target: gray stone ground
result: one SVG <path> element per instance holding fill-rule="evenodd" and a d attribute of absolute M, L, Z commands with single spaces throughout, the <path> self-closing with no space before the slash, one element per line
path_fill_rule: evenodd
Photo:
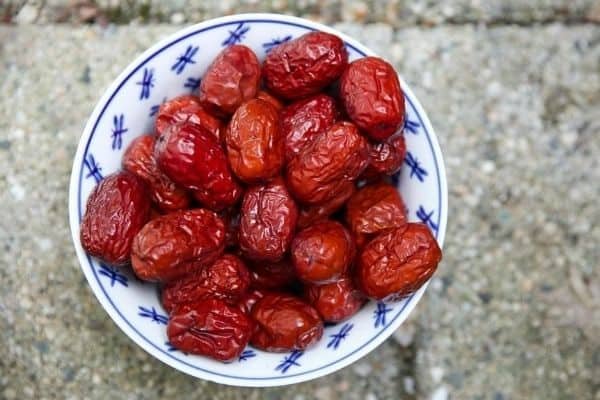
<path fill-rule="evenodd" d="M 600 399 L 600 161 L 600 30 L 599 26 L 555 23 L 536 27 L 454 25 L 406 27 L 395 31 L 390 24 L 361 25 L 349 22 L 337 26 L 391 59 L 424 104 L 437 131 L 445 157 L 450 189 L 450 211 L 444 262 L 420 305 L 399 332 L 362 361 L 330 376 L 305 384 L 267 390 L 230 388 L 194 379 L 171 369 L 144 353 L 115 326 L 88 289 L 72 248 L 67 220 L 67 191 L 72 158 L 84 123 L 103 90 L 135 55 L 178 27 L 161 25 L 109 27 L 0 26 L 0 240 L 4 250 L 0 256 L 0 399 L 106 398 L 359 399 Z M 446 4 L 488 4 L 455 0 Z M 591 2 L 568 2 L 575 8 Z"/>

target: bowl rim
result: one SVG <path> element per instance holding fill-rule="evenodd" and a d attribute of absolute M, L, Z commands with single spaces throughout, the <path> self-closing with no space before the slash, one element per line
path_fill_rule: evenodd
<path fill-rule="evenodd" d="M 119 90 L 128 77 L 140 68 L 147 60 L 173 44 L 199 32 L 219 26 L 244 22 L 269 22 L 282 23 L 331 33 L 337 35 L 348 45 L 367 56 L 377 56 L 376 53 L 351 37 L 328 26 L 302 18 L 287 15 L 270 13 L 242 13 L 211 19 L 180 29 L 154 44 L 135 58 L 108 87 L 95 105 L 80 137 L 73 163 L 69 187 L 69 219 L 72 237 L 79 264 L 95 296 L 114 322 L 128 337 L 149 354 L 175 369 L 198 378 L 227 385 L 250 387 L 270 387 L 287 385 L 307 381 L 333 373 L 353 363 L 368 354 L 386 340 L 407 318 L 423 295 L 429 283 L 424 284 L 418 291 L 409 298 L 395 319 L 377 335 L 365 344 L 344 357 L 317 369 L 292 375 L 257 379 L 243 378 L 226 376 L 193 367 L 164 353 L 134 329 L 126 319 L 120 315 L 94 278 L 94 272 L 89 268 L 84 268 L 84 263 L 91 263 L 91 259 L 82 248 L 79 238 L 79 221 L 81 214 L 79 199 L 81 165 L 90 143 L 91 136 L 100 117 L 112 98 Z M 426 113 L 412 91 L 399 74 L 400 82 L 407 99 L 416 111 L 432 150 L 438 177 L 440 216 L 437 234 L 437 240 L 441 248 L 444 241 L 447 222 L 448 198 L 446 175 L 443 157 L 436 135 Z"/>

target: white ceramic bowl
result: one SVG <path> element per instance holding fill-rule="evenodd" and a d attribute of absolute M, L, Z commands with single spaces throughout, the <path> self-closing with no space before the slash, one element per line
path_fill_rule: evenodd
<path fill-rule="evenodd" d="M 161 102 L 194 89 L 209 64 L 225 45 L 242 43 L 252 48 L 261 60 L 273 45 L 313 30 L 326 31 L 337 35 L 345 41 L 351 60 L 375 53 L 353 39 L 324 25 L 293 17 L 273 14 L 241 14 L 210 20 L 184 29 L 157 43 L 132 62 L 106 91 L 91 114 L 79 143 L 72 170 L 69 198 L 70 223 L 74 243 L 81 267 L 95 295 L 116 324 L 136 343 L 155 357 L 176 369 L 200 378 L 229 385 L 265 387 L 297 383 L 329 374 L 356 361 L 374 349 L 394 332 L 406 318 L 424 293 L 427 284 L 412 296 L 399 302 L 383 303 L 370 302 L 356 315 L 347 321 L 325 328 L 323 337 L 317 345 L 303 352 L 267 353 L 248 347 L 237 361 L 226 364 L 203 357 L 183 354 L 169 346 L 166 335 L 167 316 L 161 305 L 154 285 L 138 281 L 131 272 L 112 268 L 87 255 L 79 243 L 79 227 L 87 198 L 99 179 L 119 169 L 123 152 L 135 137 L 151 131 L 155 114 Z M 442 155 L 432 127 L 420 104 L 406 83 L 401 81 L 406 98 L 407 121 L 405 132 L 408 154 L 401 172 L 394 178 L 408 208 L 410 220 L 427 222 L 441 246 L 444 239 L 447 216 L 447 188 Z"/>

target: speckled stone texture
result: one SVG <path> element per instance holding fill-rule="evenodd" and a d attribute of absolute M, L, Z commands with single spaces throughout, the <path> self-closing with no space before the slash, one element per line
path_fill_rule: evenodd
<path fill-rule="evenodd" d="M 446 26 L 430 29 L 415 27 L 396 31 L 384 24 L 362 26 L 348 23 L 338 26 L 392 60 L 423 103 L 436 129 L 445 156 L 450 192 L 450 212 L 444 260 L 429 289 L 406 325 L 365 359 L 333 375 L 304 384 L 267 390 L 230 388 L 194 379 L 167 367 L 141 350 L 117 328 L 93 296 L 75 258 L 68 227 L 67 194 L 72 158 L 85 121 L 102 92 L 135 55 L 177 28 L 165 26 L 127 27 L 0 27 L 0 242 L 2 246 L 0 277 L 0 399 L 52 399 L 56 398 L 125 399 L 203 398 L 220 399 L 460 399 L 600 399 L 600 264 L 600 156 L 600 30 L 595 26 L 494 27 Z"/>
<path fill-rule="evenodd" d="M 157 0 L 101 0 L 93 1 L 71 0 L 7 0 L 0 4 L 0 17 L 20 24 L 93 21 L 122 23 L 131 22 L 145 23 L 149 22 L 192 23 L 227 14 L 245 12 L 275 12 L 301 16 L 329 23 L 342 21 L 363 23 L 382 22 L 398 27 L 420 24 L 429 26 L 447 23 L 483 22 L 492 24 L 505 23 L 529 24 L 537 22 L 562 21 L 570 23 L 588 21 L 600 23 L 600 0 L 390 0 L 206 0 L 202 1 L 186 0 L 161 1 Z"/>

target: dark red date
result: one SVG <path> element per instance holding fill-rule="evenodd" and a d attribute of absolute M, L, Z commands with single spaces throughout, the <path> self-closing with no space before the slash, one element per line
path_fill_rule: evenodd
<path fill-rule="evenodd" d="M 134 174 L 145 181 L 148 186 L 154 204 L 159 207 L 162 211 L 167 212 L 183 209 L 188 207 L 190 203 L 190 196 L 186 190 L 178 186 L 159 170 L 153 154 L 156 137 L 152 135 L 142 135 L 133 140 L 124 153 L 122 163 L 124 169 Z"/>
<path fill-rule="evenodd" d="M 171 345 L 185 353 L 208 356 L 221 361 L 231 361 L 237 359 L 247 345 L 253 330 L 253 322 L 248 316 L 236 307 L 227 304 L 217 299 L 209 299 L 193 303 L 189 303 L 176 307 L 169 319 L 167 330 L 167 335 Z"/>
<path fill-rule="evenodd" d="M 278 261 L 282 259 L 292 240 L 296 225 L 298 211 L 295 203 L 281 180 L 278 179 L 265 185 L 257 186 L 248 189 L 244 196 L 241 209 L 239 240 L 241 250 L 249 259 L 265 261 Z"/>
<path fill-rule="evenodd" d="M 269 179 L 278 174 L 283 166 L 284 158 L 284 139 L 281 133 L 278 112 L 270 103 L 260 99 L 254 99 L 242 104 L 233 115 L 226 131 L 225 140 L 229 162 L 232 170 L 239 179 L 247 183 L 255 183 Z"/>
<path fill-rule="evenodd" d="M 397 74 L 392 66 L 382 59 L 375 57 L 364 57 L 352 62 L 344 72 L 340 80 L 339 94 L 347 114 L 356 125 L 367 133 L 375 140 L 383 140 L 390 136 L 402 127 L 405 116 L 404 96 L 402 92 Z"/>
<path fill-rule="evenodd" d="M 281 124 L 282 134 L 285 139 L 285 154 L 288 161 L 299 153 L 319 134 L 327 130 L 336 122 L 338 115 L 335 101 L 329 96 L 323 94 L 319 94 L 309 98 L 297 101 L 286 107 L 281 114 Z"/>
<path fill-rule="evenodd" d="M 323 32 L 311 32 L 279 45 L 269 52 L 263 64 L 263 74 L 266 86 L 274 94 L 285 99 L 295 99 L 316 93 L 337 79 L 342 73 L 347 65 L 348 55 L 343 41 L 336 36 Z"/>
<path fill-rule="evenodd" d="M 169 313 L 180 304 L 189 303 L 210 298 L 215 298 L 226 302 L 230 304 L 235 304 L 244 296 L 250 285 L 250 274 L 245 264 L 236 256 L 229 254 L 225 254 L 212 264 L 200 269 L 194 273 L 189 274 L 178 280 L 168 283 L 163 287 L 161 299 L 165 310 Z"/>
<path fill-rule="evenodd" d="M 346 277 L 330 283 L 319 285 L 309 285 L 305 286 L 305 296 L 307 300 L 320 314 L 324 321 L 337 323 L 346 319 L 358 312 L 366 300 L 354 286 L 350 278 Z"/>
<path fill-rule="evenodd" d="M 173 280 L 202 267 L 210 264 L 220 257 L 224 249 L 224 243 L 225 229 L 223 221 L 214 213 L 205 209 L 194 209 L 192 210 L 177 211 L 154 219 L 146 224 L 134 238 L 132 249 L 132 266 L 137 276 L 141 279 L 149 281 L 168 281 Z"/>
<path fill-rule="evenodd" d="M 164 103 L 160 106 L 155 124 L 155 128 L 158 135 L 162 134 L 166 129 L 175 124 L 187 122 L 202 126 L 205 129 L 210 132 L 218 139 L 220 139 L 222 128 L 222 124 L 220 120 L 205 110 L 200 104 L 198 97 L 191 95 L 183 95 L 175 98 Z"/>
<path fill-rule="evenodd" d="M 408 223 L 402 227 L 381 234 L 369 242 L 363 249 L 358 259 L 358 264 L 356 270 L 356 279 L 357 287 L 368 297 L 379 300 L 397 300 L 409 296 L 415 292 L 433 275 L 442 256 L 441 251 L 435 239 L 426 225 L 419 223 Z"/>
<path fill-rule="evenodd" d="M 291 250 L 292 261 L 297 275 L 301 280 L 311 283 L 327 283 L 338 279 L 345 274 L 354 258 L 355 252 L 354 244 L 350 233 L 339 222 L 328 220 L 318 222 L 299 232 L 293 240 Z"/>
<path fill-rule="evenodd" d="M 265 101 L 271 104 L 278 112 L 282 110 L 284 106 L 282 102 L 268 92 L 263 90 L 260 90 L 257 95 L 257 98 Z"/>
<path fill-rule="evenodd" d="M 135 236 L 149 219 L 151 207 L 151 203 L 146 186 L 142 180 L 129 172 L 123 171 L 105 177 L 96 187 L 89 196 L 80 228 L 80 238 L 82 246 L 87 253 L 109 264 L 116 265 L 124 265 L 129 263 L 133 241 Z"/>
<path fill-rule="evenodd" d="M 389 184 L 382 182 L 365 186 L 357 191 L 350 199 L 347 204 L 346 213 L 346 221 L 352 232 L 357 243 L 358 247 L 362 247 L 370 238 L 379 233 L 395 228 L 402 227 L 407 223 L 407 217 L 405 205 L 396 188 Z"/>
<path fill-rule="evenodd" d="M 392 175 L 399 171 L 403 163 L 406 152 L 406 148 L 404 136 L 401 132 L 388 138 L 384 141 L 370 144 L 370 162 L 367 168 L 363 173 L 363 177 L 367 179 L 371 179 L 379 177 Z"/>
<path fill-rule="evenodd" d="M 355 125 L 347 122 L 341 122 L 334 125 L 328 130 L 317 136 L 304 151 L 289 162 L 286 176 L 289 189 L 298 200 L 308 205 L 321 204 L 339 195 L 347 184 L 357 178 L 364 170 L 369 163 L 368 144 L 366 140 L 359 132 Z"/>
<path fill-rule="evenodd" d="M 245 296 L 244 295 L 238 304 L 238 308 L 244 312 L 245 314 L 249 315 L 252 309 L 257 302 L 264 297 L 266 292 L 262 290 L 258 289 L 252 289 L 247 292 Z"/>
<path fill-rule="evenodd" d="M 256 324 L 256 329 L 251 338 L 251 345 L 262 350 L 277 352 L 281 352 L 293 350 L 304 350 L 318 341 L 323 333 L 323 324 L 316 310 L 296 297 L 283 294 L 267 294 L 252 307 L 251 315 Z"/>
<path fill-rule="evenodd" d="M 220 210 L 233 205 L 238 201 L 242 193 L 241 187 L 234 179 L 229 168 L 226 156 L 217 139 L 210 133 L 200 126 L 188 123 L 173 125 L 159 136 L 155 146 L 155 155 L 159 168 L 172 180 L 177 184 L 183 187 L 194 191 L 193 196 L 204 205 L 214 210 Z"/>
<path fill-rule="evenodd" d="M 255 97 L 258 91 L 260 80 L 260 64 L 254 52 L 249 48 L 243 45 L 232 45 L 224 49 L 214 60 L 202 78 L 199 95 L 201 104 L 216 115 L 225 116 L 233 114 L 242 103 Z"/>

